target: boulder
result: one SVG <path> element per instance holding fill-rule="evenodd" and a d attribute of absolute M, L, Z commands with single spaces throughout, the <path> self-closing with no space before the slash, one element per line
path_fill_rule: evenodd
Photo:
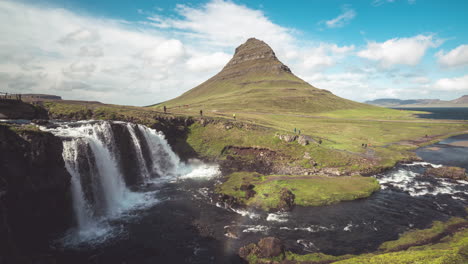
<path fill-rule="evenodd" d="M 280 201 L 277 209 L 283 211 L 289 211 L 294 207 L 295 203 L 294 204 L 295 196 L 291 191 L 286 188 L 283 188 L 280 192 Z"/>
<path fill-rule="evenodd" d="M 278 256 L 284 252 L 283 246 L 281 242 L 278 238 L 272 237 L 267 237 L 262 239 L 258 242 L 258 246 L 260 251 L 260 257 L 267 258 L 274 257 Z"/>
<path fill-rule="evenodd" d="M 275 258 L 275 261 L 271 260 L 263 260 L 257 263 L 280 263 L 284 258 L 284 248 L 281 242 L 278 238 L 272 237 L 267 237 L 262 239 L 256 244 L 252 243 L 239 249 L 238 253 L 240 257 L 246 260 L 253 257 L 256 259 L 263 258 Z"/>
<path fill-rule="evenodd" d="M 309 140 L 303 135 L 300 135 L 297 140 L 298 140 L 298 143 L 303 146 L 305 146 L 309 144 Z"/>
<path fill-rule="evenodd" d="M 441 178 L 446 178 L 454 180 L 468 180 L 467 173 L 466 175 L 466 171 L 464 168 L 454 167 L 442 166 L 444 167 L 434 168 L 428 168 L 425 172 L 425 176 Z"/>
<path fill-rule="evenodd" d="M 281 140 L 290 143 L 288 142 L 292 142 L 296 140 L 297 138 L 297 136 L 295 135 L 286 134 L 284 135 L 278 135 L 278 136 Z"/>

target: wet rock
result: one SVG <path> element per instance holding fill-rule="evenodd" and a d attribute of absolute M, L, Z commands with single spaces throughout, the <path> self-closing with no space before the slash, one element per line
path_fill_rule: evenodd
<path fill-rule="evenodd" d="M 434 168 L 428 168 L 425 172 L 425 176 L 441 178 L 445 178 L 455 180 L 468 180 L 468 177 L 464 168 L 454 167 L 442 166 L 444 167 Z"/>
<path fill-rule="evenodd" d="M 248 256 L 251 255 L 258 255 L 260 251 L 257 245 L 252 243 L 246 246 L 240 248 L 238 252 L 239 256 L 242 258 L 247 260 Z"/>
<path fill-rule="evenodd" d="M 256 244 L 250 244 L 239 249 L 238 253 L 240 257 L 246 260 L 252 257 L 256 259 L 261 258 L 276 258 L 280 260 L 284 259 L 284 248 L 281 242 L 278 238 L 272 237 L 267 237 L 262 239 Z M 266 260 L 260 260 L 262 261 L 257 263 L 279 263 L 281 262 Z"/>
<path fill-rule="evenodd" d="M 258 246 L 260 251 L 260 257 L 269 258 L 278 256 L 284 252 L 284 250 L 283 246 L 281 242 L 278 238 L 272 237 L 267 237 L 262 239 L 258 242 Z"/>
<path fill-rule="evenodd" d="M 22 256 L 24 250 L 41 247 L 48 247 L 48 242 L 51 234 L 63 232 L 73 224 L 73 216 L 71 198 L 70 183 L 71 175 L 67 172 L 62 156 L 62 140 L 49 133 L 37 131 L 26 131 L 14 132 L 4 126 L 0 126 L 0 256 L 8 261 L 1 263 L 18 263 L 16 257 Z"/>
<path fill-rule="evenodd" d="M 225 232 L 225 236 L 232 239 L 239 239 L 238 231 L 236 227 L 234 226 L 227 226 L 224 228 Z"/>
<path fill-rule="evenodd" d="M 294 207 L 295 203 L 294 204 L 295 196 L 291 191 L 286 188 L 283 188 L 280 193 L 280 201 L 277 209 L 283 211 L 290 211 Z"/>

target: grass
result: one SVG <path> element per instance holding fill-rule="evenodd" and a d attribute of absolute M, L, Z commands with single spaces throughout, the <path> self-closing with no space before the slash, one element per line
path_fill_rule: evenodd
<path fill-rule="evenodd" d="M 151 126 L 158 122 L 155 118 L 163 113 L 161 113 L 150 109 L 140 107 L 113 105 L 103 104 L 95 102 L 75 101 L 50 101 L 48 102 L 44 102 L 44 106 L 48 109 L 51 118 L 60 119 L 68 119 L 83 120 L 87 119 L 106 120 L 119 120 L 130 121 L 143 124 L 149 126 Z"/>
<path fill-rule="evenodd" d="M 343 264 L 392 264 L 396 263 L 403 264 L 461 264 L 468 263 L 468 224 L 468 220 L 461 218 L 452 218 L 445 222 L 434 222 L 431 228 L 419 230 L 413 230 L 403 234 L 398 240 L 383 243 L 378 251 L 371 253 L 366 253 L 359 255 L 350 255 L 334 256 L 321 253 L 315 253 L 303 255 L 296 254 L 288 251 L 281 255 L 282 260 L 286 260 L 292 263 L 322 264 L 326 263 Z M 248 256 L 249 264 L 262 263 L 268 263 L 269 259 L 259 259 L 252 254 Z"/>
<path fill-rule="evenodd" d="M 379 189 L 379 184 L 375 178 L 358 176 L 331 177 L 323 176 L 304 176 L 282 175 L 270 175 L 266 176 L 256 173 L 242 172 L 238 172 L 227 176 L 227 181 L 217 186 L 216 191 L 218 193 L 234 197 L 242 204 L 265 210 L 276 210 L 281 202 L 280 194 L 283 189 L 291 190 L 295 197 L 295 204 L 301 206 L 322 206 L 344 201 L 368 197 L 375 191 Z M 253 190 L 257 193 L 252 197 L 248 197 L 246 193 L 241 187 L 249 185 L 254 185 Z"/>
<path fill-rule="evenodd" d="M 422 245 L 430 243 L 445 233 L 449 232 L 450 229 L 456 229 L 460 226 L 468 227 L 468 223 L 465 219 L 455 217 L 446 222 L 437 221 L 433 223 L 432 227 L 427 229 L 421 230 L 413 230 L 402 234 L 398 240 L 385 242 L 378 249 L 386 252 L 397 251 L 408 248 L 412 246 Z"/>
<path fill-rule="evenodd" d="M 265 128 L 259 129 L 255 126 L 245 127 L 237 127 L 227 130 L 223 123 L 203 125 L 196 123 L 191 126 L 187 143 L 203 157 L 210 157 L 223 158 L 222 151 L 226 146 L 257 147 L 272 149 L 285 158 L 276 163 L 287 163 L 292 166 L 309 167 L 315 162 L 317 168 L 333 167 L 348 172 L 367 172 L 373 169 L 386 168 L 393 166 L 397 161 L 415 157 L 410 151 L 417 148 L 419 144 L 394 144 L 392 143 L 422 138 L 426 135 L 439 135 L 430 140 L 439 140 L 453 133 L 468 129 L 468 125 L 459 123 L 453 124 L 418 122 L 381 122 L 366 120 L 308 119 L 304 117 L 290 117 L 274 115 L 268 118 L 269 125 Z M 292 133 L 294 127 L 300 127 L 302 134 L 307 134 L 317 141 L 321 140 L 322 144 L 313 143 L 306 146 L 300 146 L 297 142 L 287 143 L 282 141 L 275 137 L 276 133 L 285 134 Z M 309 153 L 312 160 L 304 160 L 305 151 Z M 261 122 L 241 122 L 249 125 Z M 362 142 L 370 146 L 366 149 L 362 147 Z"/>
<path fill-rule="evenodd" d="M 160 109 L 165 105 L 171 110 L 196 111 L 203 108 L 205 112 L 220 111 L 265 112 L 277 112 L 279 108 L 283 111 L 292 113 L 303 112 L 316 112 L 363 107 L 365 105 L 338 97 L 327 91 L 316 88 L 290 73 L 273 74 L 254 72 L 231 78 L 215 78 L 204 83 L 177 98 L 154 106 Z"/>

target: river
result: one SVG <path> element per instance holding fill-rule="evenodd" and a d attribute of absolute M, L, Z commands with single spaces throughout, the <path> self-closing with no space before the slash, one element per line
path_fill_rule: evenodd
<path fill-rule="evenodd" d="M 468 136 L 457 136 L 416 151 L 427 161 L 399 165 L 389 171 L 375 176 L 383 187 L 369 198 L 320 207 L 296 207 L 289 213 L 271 213 L 234 209 L 212 200 L 212 188 L 221 178 L 215 164 L 204 164 L 195 160 L 185 163 L 181 163 L 165 142 L 163 135 L 142 126 L 126 126 L 130 130 L 140 131 L 138 135 L 146 137 L 147 142 L 154 140 L 152 147 L 158 151 L 153 155 L 168 157 L 165 161 L 157 160 L 149 161 L 142 157 L 135 159 L 142 164 L 141 174 L 145 174 L 140 184 L 129 188 L 114 182 L 113 188 L 103 189 L 93 182 L 96 194 L 112 191 L 114 198 L 109 198 L 112 202 L 106 206 L 106 199 L 99 203 L 97 198 L 92 201 L 81 194 L 81 209 L 77 208 L 85 222 L 63 234 L 56 234 L 43 254 L 61 263 L 243 263 L 236 253 L 240 247 L 266 236 L 275 236 L 283 241 L 287 249 L 298 253 L 321 252 L 334 255 L 363 253 L 375 250 L 382 242 L 395 239 L 403 232 L 412 228 L 427 228 L 435 220 L 446 220 L 452 216 L 465 216 L 468 203 L 468 181 L 451 182 L 441 179 L 426 178 L 421 176 L 426 168 L 447 165 L 468 166 L 467 155 L 468 148 L 455 146 L 449 143 L 468 140 Z M 101 177 L 108 173 L 119 174 L 114 169 L 117 161 L 102 143 L 113 141 L 102 131 L 109 131 L 108 124 L 100 122 L 58 126 L 48 131 L 64 138 L 64 157 L 71 173 L 78 173 L 75 154 L 77 142 L 88 142 L 95 158 L 99 155 L 108 164 L 107 168 L 97 168 L 95 177 Z M 149 177 L 152 169 L 164 173 L 163 177 Z M 140 141 L 134 148 L 145 150 Z"/>

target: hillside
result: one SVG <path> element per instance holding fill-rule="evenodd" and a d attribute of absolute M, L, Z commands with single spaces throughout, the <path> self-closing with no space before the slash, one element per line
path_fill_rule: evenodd
<path fill-rule="evenodd" d="M 336 110 L 367 107 L 363 104 L 341 98 L 326 90 L 316 88 L 293 74 L 290 69 L 279 60 L 272 49 L 264 42 L 254 38 L 250 38 L 236 49 L 234 56 L 220 72 L 205 82 L 174 99 L 157 105 L 160 109 L 164 104 L 169 108 L 186 107 L 202 109 L 206 112 L 211 111 L 228 111 L 283 112 L 312 113 Z"/>
<path fill-rule="evenodd" d="M 459 98 L 452 100 L 447 101 L 438 99 L 415 99 L 405 100 L 388 98 L 376 99 L 371 101 L 367 101 L 364 103 L 385 107 L 443 107 L 468 107 L 468 95 L 464 95 Z"/>

